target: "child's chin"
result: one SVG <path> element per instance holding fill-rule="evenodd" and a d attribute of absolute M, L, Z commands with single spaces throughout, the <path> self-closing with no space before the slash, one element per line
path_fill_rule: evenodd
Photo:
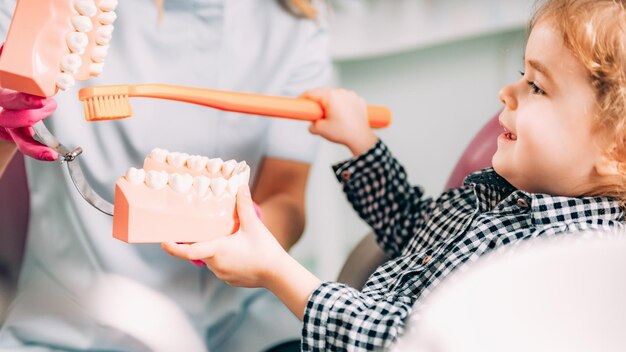
<path fill-rule="evenodd" d="M 511 160 L 502 155 L 497 151 L 492 158 L 492 166 L 495 172 L 506 179 L 508 175 L 512 172 L 511 167 Z"/>
<path fill-rule="evenodd" d="M 495 171 L 499 173 L 499 169 L 502 170 L 502 169 L 505 165 L 506 161 L 500 151 L 496 151 L 491 160 L 491 164 Z"/>

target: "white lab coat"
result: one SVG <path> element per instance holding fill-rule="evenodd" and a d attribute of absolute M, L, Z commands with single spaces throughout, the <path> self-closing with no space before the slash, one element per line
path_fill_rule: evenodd
<path fill-rule="evenodd" d="M 27 169 L 31 198 L 31 212 L 27 245 L 17 296 L 0 331 L 0 350 L 104 350 L 127 351 L 161 350 L 166 351 L 257 351 L 288 338 L 299 338 L 301 325 L 268 291 L 233 288 L 216 279 L 208 270 L 169 256 L 156 244 L 127 244 L 111 237 L 112 219 L 88 205 L 74 189 L 65 169 L 57 164 L 28 160 Z M 326 84 L 330 69 L 325 24 L 291 17 L 273 0 L 166 0 L 163 20 L 159 25 L 153 0 L 122 0 L 117 9 L 118 18 L 102 77 L 88 81 L 86 85 L 138 83 L 164 83 L 268 94 L 296 96 L 305 90 Z M 115 180 L 130 166 L 141 167 L 143 158 L 155 147 L 194 154 L 248 161 L 255 175 L 263 156 L 307 162 L 313 161 L 317 142 L 308 132 L 306 123 L 224 112 L 190 104 L 141 98 L 131 99 L 134 115 L 126 120 L 92 123 L 85 122 L 77 93 L 79 87 L 55 95 L 59 108 L 45 123 L 66 147 L 81 146 L 84 151 L 80 159 L 89 182 L 97 192 L 112 203 Z M 14 0 L 0 0 L 2 34 L 6 32 Z"/>

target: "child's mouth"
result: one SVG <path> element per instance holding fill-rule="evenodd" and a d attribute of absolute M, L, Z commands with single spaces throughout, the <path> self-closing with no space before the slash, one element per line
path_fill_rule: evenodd
<path fill-rule="evenodd" d="M 508 140 L 515 141 L 517 140 L 517 136 L 510 131 L 505 128 L 504 127 L 504 131 L 503 136 Z"/>
<path fill-rule="evenodd" d="M 504 131 L 500 136 L 500 138 L 504 139 L 505 141 L 509 141 L 513 142 L 517 140 L 517 135 L 514 133 L 506 129 L 507 128 L 503 126 L 501 127 L 505 130 Z"/>
<path fill-rule="evenodd" d="M 507 128 L 500 118 L 499 121 L 500 127 L 502 127 L 504 131 L 499 137 L 507 141 L 516 141 L 518 136 L 509 130 Z"/>

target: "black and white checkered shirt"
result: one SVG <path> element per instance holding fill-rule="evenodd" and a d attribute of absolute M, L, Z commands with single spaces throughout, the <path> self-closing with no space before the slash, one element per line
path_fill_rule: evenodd
<path fill-rule="evenodd" d="M 532 238 L 590 229 L 623 228 L 623 212 L 617 200 L 599 197 L 573 198 L 528 193 L 516 189 L 489 168 L 468 176 L 463 187 L 446 191 L 438 199 L 425 198 L 421 189 L 408 184 L 403 167 L 396 160 L 380 140 L 373 148 L 363 155 L 333 167 L 349 200 L 360 216 L 374 229 L 380 246 L 393 258 L 382 266 L 369 278 L 362 291 L 334 282 L 323 282 L 311 295 L 306 308 L 303 328 L 302 351 L 372 351 L 387 347 L 404 331 L 404 324 L 415 303 L 421 300 L 455 269 L 465 263 L 473 261 L 496 248 Z"/>

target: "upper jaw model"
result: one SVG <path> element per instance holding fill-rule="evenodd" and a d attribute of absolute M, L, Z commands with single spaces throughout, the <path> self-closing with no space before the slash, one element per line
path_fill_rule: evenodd
<path fill-rule="evenodd" d="M 129 243 L 155 243 L 168 241 L 181 242 L 193 242 L 204 241 L 232 234 L 239 226 L 236 214 L 236 196 L 239 186 L 249 184 L 250 168 L 246 163 L 233 160 L 212 159 L 202 156 L 191 156 L 185 153 L 169 152 L 163 149 L 155 149 L 145 158 L 143 169 L 129 168 L 125 176 L 119 178 L 116 184 L 113 221 L 113 237 Z"/>
<path fill-rule="evenodd" d="M 114 28 L 113 24 L 117 17 L 115 11 L 119 0 L 17 0 L 8 33 L 5 39 L 0 62 L 0 85 L 5 88 L 44 97 L 54 96 L 58 90 L 64 91 L 72 88 L 77 80 L 82 81 L 101 74 Z"/>

